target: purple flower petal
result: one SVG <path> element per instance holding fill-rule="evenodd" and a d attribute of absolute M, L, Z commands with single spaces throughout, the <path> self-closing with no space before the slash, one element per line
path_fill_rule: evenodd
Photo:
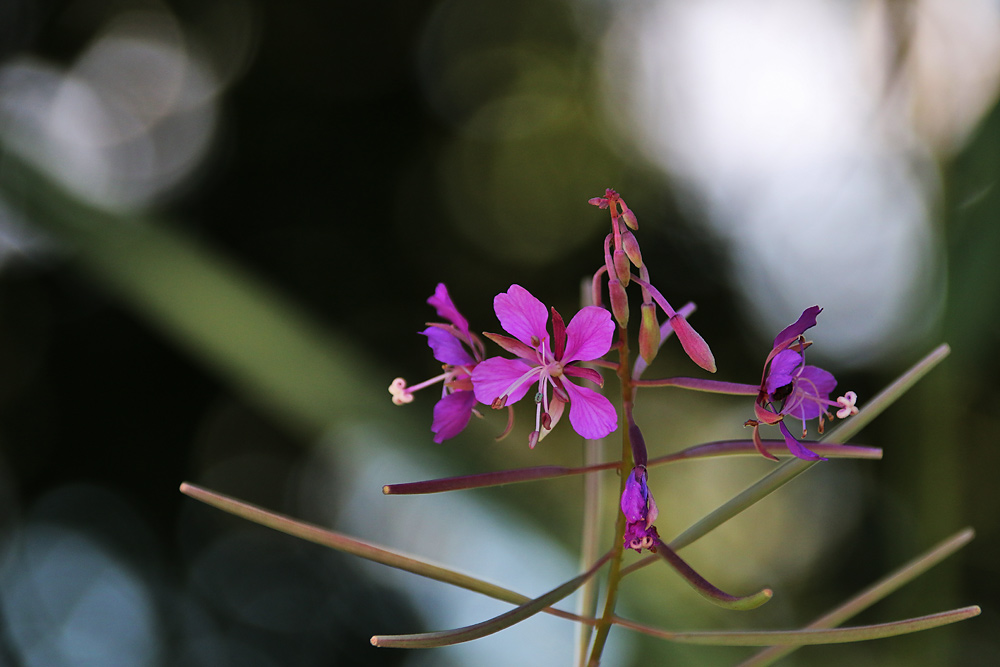
<path fill-rule="evenodd" d="M 527 345 L 536 346 L 532 342 L 532 336 L 541 341 L 548 337 L 546 328 L 548 317 L 548 312 L 545 306 L 526 289 L 515 284 L 510 286 L 507 292 L 499 294 L 494 298 L 494 309 L 503 329 Z"/>
<path fill-rule="evenodd" d="M 793 350 L 786 349 L 776 355 L 771 362 L 765 384 L 765 390 L 768 395 L 774 394 L 775 391 L 789 384 L 793 381 L 793 375 L 795 371 L 802 362 L 802 356 Z"/>
<path fill-rule="evenodd" d="M 470 337 L 470 332 L 467 320 L 459 312 L 452 300 L 444 283 L 439 283 L 436 287 L 434 295 L 427 299 L 427 303 L 435 308 L 439 316 L 455 325 L 463 334 L 468 340 Z"/>
<path fill-rule="evenodd" d="M 783 435 L 786 444 L 791 454 L 801 459 L 811 461 L 828 460 L 824 457 L 822 457 L 808 449 L 794 438 L 788 430 L 783 421 L 781 421 L 778 426 Z"/>
<path fill-rule="evenodd" d="M 456 391 L 445 396 L 433 407 L 433 420 L 431 429 L 434 434 L 434 442 L 440 443 L 457 435 L 468 425 L 476 400 L 472 391 Z"/>
<path fill-rule="evenodd" d="M 816 319 L 818 315 L 823 309 L 818 306 L 813 306 L 804 310 L 796 322 L 790 325 L 780 332 L 775 338 L 773 347 L 777 348 L 788 341 L 799 336 L 808 329 L 816 325 Z"/>
<path fill-rule="evenodd" d="M 458 366 L 474 364 L 475 360 L 469 353 L 467 349 L 457 337 L 448 331 L 439 327 L 430 326 L 421 333 L 427 337 L 435 359 L 443 363 Z"/>
<path fill-rule="evenodd" d="M 610 350 L 613 340 L 615 326 L 610 314 L 606 309 L 594 306 L 585 306 L 572 319 L 566 329 L 567 339 L 566 347 L 561 362 L 565 364 L 575 361 L 590 361 L 604 356 Z"/>
<path fill-rule="evenodd" d="M 629 474 L 621 501 L 621 509 L 629 523 L 645 521 L 647 512 L 648 498 L 648 489 L 645 475 L 633 469 Z M 638 473 L 640 480 L 635 480 Z"/>
<path fill-rule="evenodd" d="M 617 412 L 608 399 L 600 393 L 586 387 L 582 387 L 568 381 L 563 381 L 563 386 L 570 397 L 570 410 L 569 419 L 572 426 L 577 433 L 586 439 L 599 439 L 605 437 L 616 429 L 618 424 Z"/>
<path fill-rule="evenodd" d="M 795 379 L 795 388 L 785 401 L 782 412 L 804 421 L 819 417 L 827 408 L 826 402 L 837 384 L 835 377 L 829 371 L 813 366 L 806 365 L 798 374 Z"/>
<path fill-rule="evenodd" d="M 512 385 L 524 376 L 532 367 L 519 360 L 506 359 L 501 357 L 493 357 L 478 364 L 472 374 L 472 379 L 475 396 L 478 401 L 490 406 L 496 399 L 504 395 Z M 506 405 L 510 405 L 523 398 L 533 383 L 537 382 L 538 374 L 532 374 L 510 390 Z"/>
<path fill-rule="evenodd" d="M 486 332 L 484 332 L 484 336 L 495 343 L 506 351 L 534 363 L 537 359 L 537 353 L 535 348 L 527 345 L 512 337 Z"/>
<path fill-rule="evenodd" d="M 579 378 L 590 380 L 599 386 L 603 386 L 603 377 L 594 369 L 570 365 L 563 368 L 564 375 Z"/>

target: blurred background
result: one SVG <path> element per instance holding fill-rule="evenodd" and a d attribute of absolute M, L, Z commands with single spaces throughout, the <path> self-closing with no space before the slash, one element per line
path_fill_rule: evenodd
<path fill-rule="evenodd" d="M 999 663 L 1000 558 L 998 467 L 1000 216 L 1000 5 L 990 0 L 734 0 L 607 2 L 598 0 L 288 1 L 1 0 L 0 28 L 0 665 L 189 666 L 571 664 L 574 627 L 547 617 L 467 645 L 424 652 L 374 649 L 370 635 L 461 627 L 503 612 L 507 606 L 351 559 L 226 516 L 177 493 L 184 480 L 430 558 L 529 594 L 540 594 L 577 573 L 582 493 L 579 479 L 433 497 L 383 497 L 381 484 L 528 465 L 581 463 L 581 443 L 563 428 L 529 452 L 525 411 L 511 437 L 497 443 L 504 416 L 489 413 L 456 438 L 436 446 L 429 431 L 435 389 L 403 408 L 391 405 L 386 387 L 398 375 L 414 383 L 436 373 L 421 330 L 434 311 L 424 302 L 442 280 L 475 330 L 498 330 L 491 297 L 516 282 L 566 314 L 578 307 L 580 282 L 600 266 L 608 216 L 585 202 L 613 186 L 638 215 L 640 244 L 653 281 L 676 306 L 696 301 L 695 325 L 713 347 L 723 380 L 755 383 L 774 334 L 811 304 L 824 306 L 809 361 L 829 369 L 864 402 L 942 340 L 953 346 L 950 358 L 855 440 L 884 448 L 884 461 L 826 463 L 683 552 L 703 575 L 733 593 L 774 587 L 775 600 L 754 613 L 724 612 L 706 604 L 664 566 L 633 575 L 623 593 L 622 614 L 673 629 L 788 628 L 802 625 L 967 524 L 978 538 L 961 553 L 856 619 L 868 624 L 980 603 L 982 617 L 921 635 L 856 645 L 801 649 L 783 665 L 974 665 Z M 713 439 L 744 437 L 750 402 L 644 390 L 636 410 L 652 456 Z M 652 472 L 661 535 L 673 536 L 773 467 L 763 459 L 678 464 Z M 750 650 L 676 646 L 616 629 L 606 664 L 734 664 Z M 669 344 L 649 375 L 701 373 Z"/>

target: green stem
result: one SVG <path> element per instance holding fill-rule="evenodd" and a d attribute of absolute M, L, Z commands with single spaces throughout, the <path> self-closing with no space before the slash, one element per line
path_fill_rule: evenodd
<path fill-rule="evenodd" d="M 617 599 L 624 548 L 624 536 L 626 528 L 625 516 L 621 512 L 617 512 L 615 536 L 603 614 L 596 626 L 593 644 L 588 663 L 589 667 L 598 667 L 601 657 L 612 624 L 615 618 L 614 612 Z M 633 387 L 630 372 L 628 336 L 627 327 L 619 326 L 620 341 L 617 373 L 620 381 L 624 414 L 630 414 L 633 398 Z M 631 443 L 627 424 L 621 424 L 622 444 L 619 497 L 624 493 L 625 485 L 633 463 Z"/>

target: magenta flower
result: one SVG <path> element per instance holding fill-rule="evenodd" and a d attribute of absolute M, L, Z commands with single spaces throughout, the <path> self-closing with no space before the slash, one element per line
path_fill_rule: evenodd
<path fill-rule="evenodd" d="M 475 410 L 476 399 L 472 389 L 471 375 L 475 367 L 485 356 L 482 342 L 470 331 L 468 323 L 453 304 L 444 283 L 437 285 L 435 292 L 427 301 L 447 323 L 428 323 L 428 328 L 421 333 L 426 336 L 435 358 L 443 364 L 443 373 L 420 384 L 408 387 L 402 378 L 396 378 L 389 388 L 394 404 L 402 405 L 413 401 L 413 392 L 442 381 L 442 397 L 434 407 L 432 427 L 435 442 L 440 443 L 455 436 L 465 428 Z"/>
<path fill-rule="evenodd" d="M 627 524 L 624 539 L 624 546 L 640 552 L 645 548 L 655 552 L 659 538 L 656 528 L 652 525 L 658 515 L 658 510 L 647 485 L 647 475 L 645 466 L 636 466 L 629 475 L 621 500 L 621 509 L 627 520 Z"/>
<path fill-rule="evenodd" d="M 615 327 L 607 310 L 594 306 L 583 307 L 567 325 L 553 307 L 553 333 L 550 338 L 547 328 L 549 312 L 540 301 L 519 285 L 512 285 L 507 292 L 495 296 L 494 308 L 502 327 L 515 338 L 496 334 L 485 335 L 519 359 L 493 357 L 478 364 L 471 375 L 476 399 L 497 409 L 519 401 L 533 385 L 537 384 L 535 429 L 529 438 L 529 446 L 533 447 L 558 421 L 568 402 L 570 423 L 578 434 L 589 439 L 603 438 L 617 428 L 617 413 L 608 399 L 592 389 L 575 384 L 569 378 L 583 378 L 602 385 L 602 377 L 594 370 L 577 366 L 575 362 L 596 360 L 610 351 Z"/>
<path fill-rule="evenodd" d="M 775 338 L 773 348 L 766 360 L 762 379 L 755 405 L 756 420 L 747 423 L 754 425 L 754 441 L 759 451 L 769 458 L 776 458 L 764 449 L 759 437 L 759 423 L 778 424 L 790 453 L 804 460 L 825 460 L 794 439 L 783 421 L 787 415 L 802 422 L 803 438 L 806 434 L 806 421 L 819 418 L 818 431 L 823 433 L 824 419 L 833 419 L 829 412 L 829 406 L 838 406 L 837 417 L 845 418 L 859 411 L 854 405 L 857 399 L 855 392 L 848 392 L 833 402 L 828 398 L 838 382 L 827 370 L 805 364 L 804 351 L 810 345 L 801 337 L 805 331 L 814 326 L 821 308 L 814 306 L 805 310 L 797 321 L 786 328 Z"/>

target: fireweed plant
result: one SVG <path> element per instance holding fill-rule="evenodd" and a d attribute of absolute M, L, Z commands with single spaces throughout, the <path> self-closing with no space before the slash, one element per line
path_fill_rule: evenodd
<path fill-rule="evenodd" d="M 611 628 L 616 626 L 677 642 L 766 647 L 742 664 L 767 665 L 802 645 L 862 641 L 924 630 L 978 615 L 980 608 L 973 606 L 878 625 L 838 627 L 852 616 L 903 585 L 968 542 L 973 534 L 968 528 L 947 539 L 876 584 L 804 627 L 793 630 L 675 632 L 628 620 L 615 613 L 620 581 L 653 563 L 664 562 L 709 602 L 731 611 L 750 611 L 773 597 L 770 588 L 744 595 L 724 593 L 697 572 L 676 553 L 817 463 L 836 458 L 881 459 L 881 449 L 843 444 L 947 355 L 947 345 L 938 348 L 859 410 L 855 392 L 835 393 L 837 381 L 829 371 L 807 364 L 808 333 L 823 309 L 812 305 L 777 335 L 763 361 L 760 383 L 748 384 L 693 377 L 642 378 L 668 340 L 675 337 L 685 355 L 705 372 L 716 373 L 716 363 L 709 346 L 688 321 L 693 303 L 675 310 L 652 282 L 636 236 L 638 219 L 618 193 L 610 189 L 588 203 L 610 212 L 611 228 L 603 243 L 603 262 L 592 278 L 591 300 L 568 320 L 516 283 L 493 298 L 494 310 L 504 333 L 483 333 L 501 352 L 488 357 L 484 343 L 455 305 L 445 285 L 440 283 L 428 301 L 439 317 L 422 331 L 442 373 L 412 386 L 397 377 L 388 388 L 395 405 L 411 404 L 417 391 L 438 387 L 430 430 L 436 443 L 443 443 L 462 432 L 474 416 L 489 410 L 507 410 L 508 422 L 500 437 L 511 433 L 518 402 L 534 403 L 528 446 L 533 449 L 567 416 L 568 426 L 584 440 L 587 463 L 575 469 L 549 465 L 384 486 L 386 495 L 433 493 L 580 475 L 585 478 L 583 564 L 579 575 L 535 599 L 374 544 L 307 524 L 190 484 L 181 485 L 186 494 L 275 529 L 375 561 L 510 602 L 516 607 L 503 615 L 458 629 L 419 634 L 371 637 L 375 646 L 416 648 L 446 646 L 490 635 L 542 611 L 580 624 L 576 664 L 598 666 Z M 655 526 L 659 512 L 648 483 L 655 467 L 686 459 L 757 454 L 782 464 L 669 542 L 664 542 Z M 651 459 L 633 409 L 639 388 L 670 388 L 741 396 L 754 416 L 745 423 L 753 432 L 749 439 L 707 443 Z M 599 509 L 599 476 L 610 469 L 618 472 L 620 501 L 614 508 Z M 598 511 L 615 512 L 614 537 L 586 530 Z M 606 380 L 597 368 L 616 376 L 622 414 L 602 392 Z M 552 606 L 582 587 L 580 602 L 575 614 Z M 621 453 L 608 463 L 601 444 L 619 432 Z M 806 443 L 807 423 L 816 420 L 821 439 Z M 630 312 L 629 289 L 640 303 L 637 323 Z M 780 439 L 763 440 L 761 427 L 777 429 Z M 633 358 L 630 322 L 635 327 L 638 355 Z M 603 571 L 603 596 L 593 578 Z M 827 423 L 846 420 L 827 433 Z M 602 540 L 609 540 L 604 555 L 599 555 Z"/>

